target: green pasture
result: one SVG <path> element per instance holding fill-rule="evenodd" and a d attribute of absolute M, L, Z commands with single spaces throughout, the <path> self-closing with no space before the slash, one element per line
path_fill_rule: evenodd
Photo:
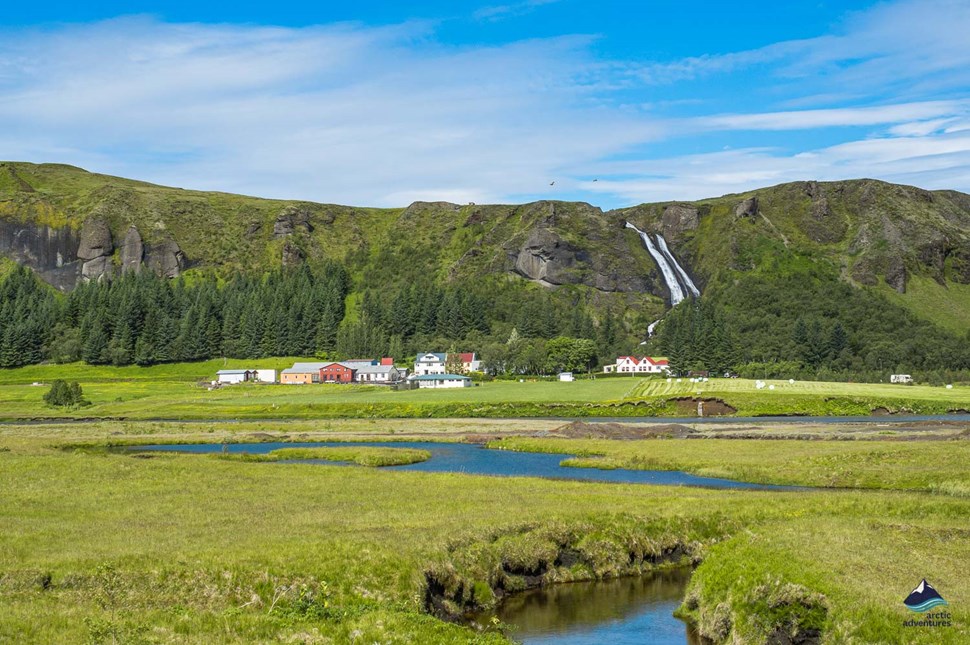
<path fill-rule="evenodd" d="M 152 382 L 171 381 L 191 383 L 215 380 L 217 371 L 224 369 L 274 369 L 278 371 L 291 367 L 296 361 L 314 361 L 319 359 L 306 359 L 286 357 L 259 359 L 215 359 L 206 361 L 182 363 L 167 363 L 144 367 L 134 365 L 118 367 L 103 365 L 91 365 L 81 362 L 62 364 L 31 365 L 12 369 L 0 369 L 0 385 L 29 384 L 36 382 L 48 383 L 56 379 L 89 383 L 104 382 L 148 381 Z"/>
<path fill-rule="evenodd" d="M 831 481 L 813 460 L 844 460 L 846 464 L 887 461 L 885 490 L 828 490 L 793 492 L 732 491 L 487 477 L 303 464 L 253 463 L 193 455 L 132 456 L 58 447 L 91 432 L 85 425 L 33 432 L 26 426 L 3 426 L 0 437 L 0 641 L 50 643 L 212 643 L 279 642 L 484 643 L 505 641 L 499 631 L 480 632 L 433 618 L 424 609 L 429 574 L 474 591 L 476 602 L 489 602 L 489 581 L 509 570 L 533 567 L 563 543 L 573 544 L 586 563 L 552 572 L 550 580 L 584 579 L 650 570 L 649 559 L 677 545 L 698 562 L 682 612 L 708 632 L 736 642 L 765 642 L 777 628 L 820 628 L 823 643 L 963 643 L 970 639 L 970 584 L 964 572 L 970 557 L 970 499 L 941 488 L 929 493 L 898 489 L 921 487 L 899 476 L 906 468 L 955 478 L 966 455 L 965 441 L 896 445 L 903 442 L 768 442 L 684 440 L 576 444 L 536 440 L 519 448 L 584 450 L 622 457 L 653 454 L 661 462 L 698 454 L 697 463 L 736 463 L 771 480 L 830 486 Z M 954 626 L 943 630 L 904 628 L 911 614 L 900 601 L 925 576 L 949 600 Z M 130 425 L 127 439 L 138 439 L 138 424 Z"/>
<path fill-rule="evenodd" d="M 970 409 L 970 387 L 958 384 L 951 389 L 937 386 L 796 381 L 766 381 L 775 388 L 756 389 L 753 379 L 712 379 L 707 382 L 650 377 L 584 379 L 569 383 L 548 380 L 494 381 L 467 388 L 396 390 L 381 386 L 324 384 L 304 385 L 244 384 L 208 389 L 218 369 L 248 367 L 277 368 L 290 366 L 294 359 L 275 358 L 252 361 L 214 361 L 141 367 L 110 367 L 79 364 L 34 366 L 0 371 L 0 419 L 62 417 L 150 419 L 287 418 L 397 418 L 648 416 L 694 416 L 697 408 L 689 399 L 719 399 L 736 409 L 739 416 L 792 415 L 867 415 L 881 408 L 894 413 L 937 414 Z M 51 381 L 57 378 L 79 381 L 91 405 L 72 409 L 50 408 L 42 401 Z"/>

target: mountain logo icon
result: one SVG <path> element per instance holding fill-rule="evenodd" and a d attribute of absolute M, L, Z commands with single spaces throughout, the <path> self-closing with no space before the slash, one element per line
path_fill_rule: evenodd
<path fill-rule="evenodd" d="M 915 612 L 925 612 L 937 606 L 947 606 L 948 603 L 924 578 L 920 583 L 907 597 L 903 602 L 907 608 Z"/>

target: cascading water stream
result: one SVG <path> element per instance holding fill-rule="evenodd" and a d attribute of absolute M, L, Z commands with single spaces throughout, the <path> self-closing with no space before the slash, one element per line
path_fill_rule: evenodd
<path fill-rule="evenodd" d="M 664 253 L 660 252 L 653 243 L 648 234 L 640 230 L 629 222 L 626 222 L 625 226 L 635 231 L 640 237 L 648 251 L 654 259 L 660 269 L 671 296 L 671 305 L 676 305 L 685 298 L 685 293 L 678 280 L 676 271 L 668 261 Z"/>
<path fill-rule="evenodd" d="M 677 260 L 669 249 L 665 240 L 661 234 L 657 234 L 657 241 L 659 249 L 668 259 L 671 263 L 676 271 L 681 283 L 687 288 L 694 297 L 699 297 L 701 294 L 689 276 L 680 265 Z"/>

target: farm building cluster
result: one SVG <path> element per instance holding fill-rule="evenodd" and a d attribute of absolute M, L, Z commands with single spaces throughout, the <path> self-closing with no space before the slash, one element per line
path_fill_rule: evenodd
<path fill-rule="evenodd" d="M 393 385 L 405 383 L 412 387 L 437 388 L 470 387 L 473 383 L 466 373 L 481 370 L 481 362 L 474 353 L 423 353 L 416 357 L 413 370 L 397 367 L 392 357 L 338 361 L 296 362 L 292 367 L 282 370 L 277 381 L 275 370 L 240 369 L 220 370 L 217 374 L 217 383 L 222 384 L 232 384 L 249 382 L 289 384 L 294 385 L 327 383 Z"/>

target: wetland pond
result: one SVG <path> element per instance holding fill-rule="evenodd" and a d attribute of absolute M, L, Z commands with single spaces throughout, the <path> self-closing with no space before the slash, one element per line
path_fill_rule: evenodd
<path fill-rule="evenodd" d="M 127 448 L 133 451 L 171 451 L 189 453 L 267 454 L 275 450 L 287 448 L 348 447 L 373 447 L 406 448 L 425 450 L 431 453 L 431 458 L 422 462 L 398 466 L 386 466 L 381 470 L 396 470 L 434 472 L 448 472 L 496 476 L 517 476 L 567 480 L 664 485 L 675 485 L 727 489 L 784 490 L 797 490 L 799 487 L 758 484 L 718 478 L 701 477 L 678 471 L 578 468 L 562 467 L 559 463 L 574 456 L 567 454 L 533 453 L 489 449 L 477 444 L 403 441 L 399 442 L 305 442 L 183 444 L 144 445 Z M 300 463 L 314 463 L 336 466 L 339 462 L 319 460 L 299 460 Z"/>
<path fill-rule="evenodd" d="M 486 625 L 494 616 L 508 627 L 507 634 L 517 642 L 527 645 L 595 645 L 606 643 L 613 645 L 699 645 L 703 643 L 688 625 L 673 616 L 674 611 L 682 601 L 690 574 L 690 570 L 677 569 L 648 575 L 600 581 L 559 584 L 511 595 L 504 599 L 495 612 L 474 616 L 473 621 Z"/>

